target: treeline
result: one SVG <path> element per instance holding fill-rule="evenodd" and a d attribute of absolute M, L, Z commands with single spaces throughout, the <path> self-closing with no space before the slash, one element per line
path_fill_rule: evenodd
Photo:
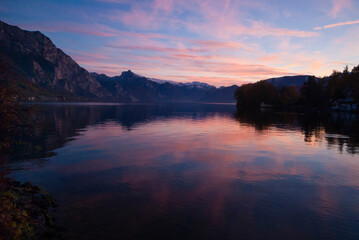
<path fill-rule="evenodd" d="M 308 77 L 308 79 L 299 89 L 295 86 L 288 86 L 277 88 L 267 81 L 260 81 L 255 83 L 245 84 L 238 88 L 235 93 L 235 97 L 237 101 L 237 106 L 248 107 L 259 107 L 263 103 L 277 107 L 300 106 L 307 106 L 321 108 L 330 106 L 332 102 L 338 99 L 352 99 L 356 102 L 359 102 L 359 65 L 349 71 L 347 66 L 342 72 L 338 71 L 334 71 L 329 77 L 319 78 L 312 76 Z"/>

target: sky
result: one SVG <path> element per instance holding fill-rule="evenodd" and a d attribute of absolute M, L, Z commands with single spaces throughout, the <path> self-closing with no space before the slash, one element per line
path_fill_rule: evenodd
<path fill-rule="evenodd" d="M 201 81 L 217 86 L 239 85 L 273 77 L 302 74 L 321 76 L 330 75 L 333 70 L 343 70 L 347 64 L 350 68 L 359 64 L 359 0 L 209 0 L 205 1 L 197 0 L 59 0 L 0 0 L 0 20 L 27 30 L 39 30 L 50 38 L 54 43 L 83 67 L 92 72 L 104 73 L 110 76 L 120 75 L 122 71 L 131 70 L 136 73 L 148 77 L 182 82 Z"/>

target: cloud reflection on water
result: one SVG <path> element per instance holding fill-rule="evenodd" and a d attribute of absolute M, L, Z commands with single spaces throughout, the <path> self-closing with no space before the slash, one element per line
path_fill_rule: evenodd
<path fill-rule="evenodd" d="M 332 239 L 339 235 L 350 237 L 355 236 L 355 223 L 359 218 L 359 210 L 356 204 L 359 200 L 359 161 L 355 151 L 342 151 L 328 146 L 342 140 L 328 141 L 327 134 L 336 139 L 345 134 L 347 130 L 323 120 L 314 118 L 314 123 L 301 115 L 283 115 L 264 113 L 258 115 L 235 113 L 234 106 L 205 105 L 197 106 L 185 105 L 179 106 L 166 105 L 162 106 L 120 106 L 84 107 L 64 106 L 50 107 L 48 113 L 56 123 L 59 133 L 72 136 L 73 140 L 54 150 L 56 155 L 50 158 L 45 166 L 14 174 L 19 178 L 30 179 L 45 186 L 60 202 L 59 219 L 68 229 L 66 237 L 75 239 L 80 236 L 140 238 L 144 237 L 181 238 L 195 239 L 199 237 L 211 239 L 245 237 L 249 238 L 286 237 L 294 239 L 326 237 Z M 352 135 L 343 145 L 355 146 L 356 140 Z"/>

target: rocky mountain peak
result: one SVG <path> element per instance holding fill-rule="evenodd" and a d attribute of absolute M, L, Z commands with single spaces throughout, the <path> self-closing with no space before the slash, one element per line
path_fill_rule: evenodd
<path fill-rule="evenodd" d="M 128 71 L 123 71 L 121 75 L 121 77 L 126 78 L 131 78 L 135 76 L 138 76 L 130 70 L 126 70 Z"/>
<path fill-rule="evenodd" d="M 23 76 L 30 81 L 40 86 L 49 90 L 57 95 L 65 95 L 69 97 L 78 98 L 76 97 L 95 99 L 97 98 L 110 97 L 111 95 L 101 84 L 84 69 L 79 66 L 73 59 L 55 46 L 50 39 L 38 31 L 33 32 L 20 29 L 19 27 L 0 22 L 0 53 L 2 58 L 13 63 L 15 69 Z"/>

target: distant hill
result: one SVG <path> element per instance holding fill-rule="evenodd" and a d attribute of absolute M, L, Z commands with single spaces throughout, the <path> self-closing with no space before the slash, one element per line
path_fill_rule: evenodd
<path fill-rule="evenodd" d="M 195 101 L 199 101 L 209 89 L 216 89 L 216 88 L 207 84 L 203 85 L 192 85 L 179 83 L 175 83 L 163 81 L 161 83 L 136 74 L 129 70 L 124 72 L 119 76 L 111 77 L 101 74 L 91 73 L 99 82 L 102 86 L 110 91 L 114 97 L 116 101 L 129 102 L 174 102 Z"/>
<path fill-rule="evenodd" d="M 268 79 L 262 81 L 266 81 L 270 83 L 274 86 L 279 89 L 285 86 L 295 86 L 298 88 L 300 88 L 308 79 L 309 75 L 298 75 L 296 76 L 287 76 L 275 78 Z"/>
<path fill-rule="evenodd" d="M 211 89 L 208 91 L 206 93 L 201 100 L 201 101 L 208 102 L 227 103 L 235 102 L 234 93 L 239 86 L 235 85 L 234 85 L 227 87 L 223 87 L 212 89 Z"/>
<path fill-rule="evenodd" d="M 233 98 L 235 90 L 238 86 L 226 87 L 217 88 L 209 84 L 197 82 L 187 83 L 181 83 L 148 78 L 138 75 L 129 70 L 124 72 L 119 76 L 109 77 L 103 74 L 92 73 L 92 76 L 96 78 L 103 87 L 109 90 L 114 97 L 116 101 L 127 102 L 205 102 L 234 102 L 234 98 Z"/>

